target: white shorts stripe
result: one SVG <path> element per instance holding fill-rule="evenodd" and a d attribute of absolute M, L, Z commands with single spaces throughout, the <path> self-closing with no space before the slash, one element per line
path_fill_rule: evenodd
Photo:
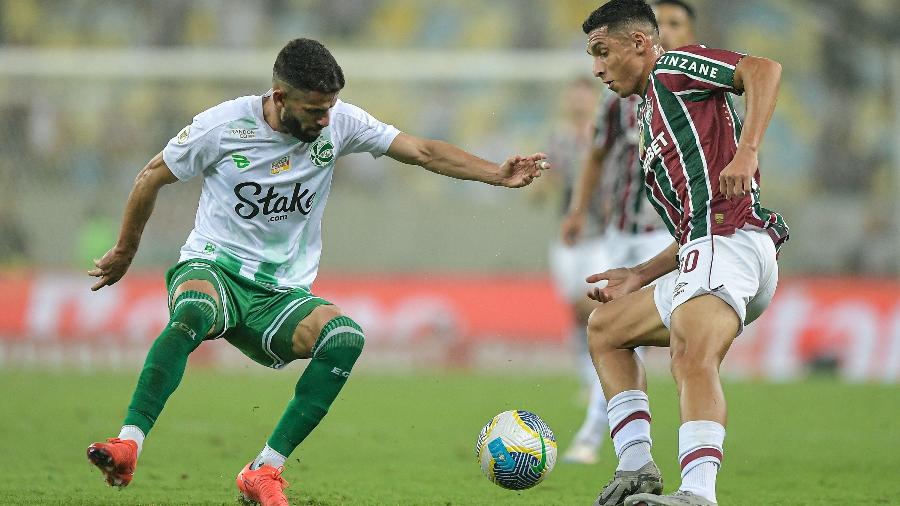
<path fill-rule="evenodd" d="M 271 346 L 272 339 L 286 320 L 295 310 L 300 308 L 308 301 L 319 298 L 314 296 L 310 296 L 302 299 L 293 300 L 286 308 L 282 310 L 262 336 L 262 345 L 267 354 L 273 359 L 273 363 L 272 367 L 277 369 L 284 366 L 285 362 L 272 351 Z"/>

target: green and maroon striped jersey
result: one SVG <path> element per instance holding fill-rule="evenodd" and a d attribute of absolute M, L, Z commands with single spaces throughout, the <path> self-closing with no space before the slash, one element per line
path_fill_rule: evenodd
<path fill-rule="evenodd" d="M 604 165 L 601 198 L 607 205 L 604 217 L 609 225 L 626 234 L 640 234 L 661 230 L 663 225 L 646 198 L 641 165 L 638 156 L 639 128 L 637 116 L 640 99 L 637 95 L 621 99 L 614 93 L 609 93 L 602 102 L 598 114 L 594 139 L 594 146 L 605 149 L 607 153 Z"/>
<path fill-rule="evenodd" d="M 639 149 L 648 198 L 672 234 L 681 244 L 710 235 L 729 235 L 746 226 L 757 227 L 767 231 L 778 246 L 788 239 L 788 228 L 780 214 L 760 207 L 759 170 L 754 176 L 751 194 L 739 199 L 726 200 L 719 190 L 719 173 L 734 159 L 741 130 L 741 123 L 728 93 L 739 93 L 734 87 L 735 67 L 744 55 L 740 53 L 694 45 L 671 50 L 660 57 L 648 78 L 648 86 L 639 111 L 640 133 Z"/>

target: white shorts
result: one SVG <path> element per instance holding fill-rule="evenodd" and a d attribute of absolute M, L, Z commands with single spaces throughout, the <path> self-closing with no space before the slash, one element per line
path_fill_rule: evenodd
<path fill-rule="evenodd" d="M 673 242 L 672 236 L 665 230 L 639 234 L 626 234 L 613 228 L 599 238 L 581 240 L 573 246 L 569 247 L 560 242 L 553 244 L 550 251 L 550 264 L 557 290 L 567 301 L 574 302 L 585 297 L 590 287 L 584 280 L 587 276 L 617 267 L 630 267 L 648 260 L 658 254 Z"/>
<path fill-rule="evenodd" d="M 689 242 L 679 249 L 679 271 L 676 276 L 667 276 L 658 280 L 654 293 L 654 300 L 665 327 L 670 327 L 672 313 L 678 306 L 695 297 L 707 294 L 715 295 L 731 306 L 739 317 L 741 324 L 738 334 L 742 332 L 745 324 L 749 324 L 761 315 L 773 297 L 777 285 L 778 273 L 774 243 L 765 231 L 754 229 L 742 229 L 729 236 L 709 236 Z"/>

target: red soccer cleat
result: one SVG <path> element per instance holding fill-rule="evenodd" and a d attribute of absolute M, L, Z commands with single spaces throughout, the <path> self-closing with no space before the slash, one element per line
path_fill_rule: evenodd
<path fill-rule="evenodd" d="M 255 470 L 250 470 L 251 462 L 237 475 L 236 482 L 244 500 L 253 503 L 258 503 L 262 506 L 290 506 L 282 490 L 290 485 L 282 477 L 283 467 L 277 469 L 269 465 L 264 465 Z"/>
<path fill-rule="evenodd" d="M 135 441 L 116 438 L 109 438 L 106 443 L 97 442 L 90 445 L 87 450 L 88 460 L 102 471 L 105 476 L 107 483 L 111 486 L 125 487 L 130 483 L 133 477 L 137 459 L 137 445 Z"/>

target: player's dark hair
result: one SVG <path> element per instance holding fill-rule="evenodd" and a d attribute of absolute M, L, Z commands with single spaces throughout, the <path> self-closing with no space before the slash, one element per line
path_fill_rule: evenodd
<path fill-rule="evenodd" d="M 333 93 L 342 89 L 345 84 L 344 76 L 341 68 L 327 48 L 319 42 L 311 39 L 299 38 L 290 41 L 282 48 L 277 57 L 273 69 L 273 79 L 282 81 L 295 88 L 307 91 L 317 91 L 323 93 Z"/>
<path fill-rule="evenodd" d="M 611 32 L 631 23 L 642 23 L 651 26 L 656 34 L 658 34 L 658 25 L 652 9 L 644 0 L 611 0 L 593 11 L 584 22 L 582 27 L 585 34 L 604 26 Z"/>
<path fill-rule="evenodd" d="M 656 0 L 655 3 L 656 6 L 665 5 L 670 5 L 682 8 L 686 13 L 691 21 L 696 21 L 696 14 L 695 10 L 692 6 L 685 2 L 681 0 Z"/>

